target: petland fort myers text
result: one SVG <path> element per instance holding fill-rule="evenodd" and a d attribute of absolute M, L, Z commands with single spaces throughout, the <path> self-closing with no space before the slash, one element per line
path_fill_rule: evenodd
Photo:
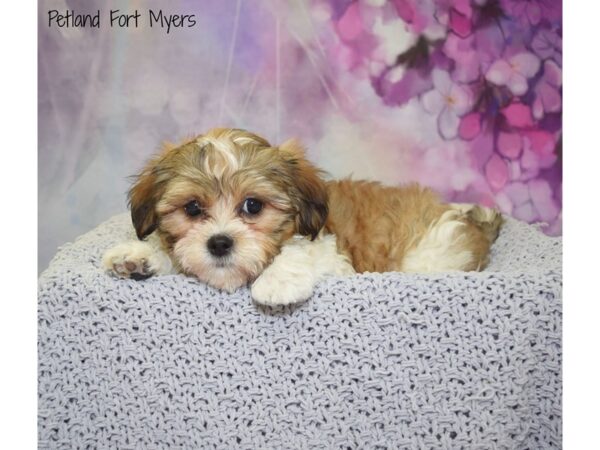
<path fill-rule="evenodd" d="M 136 9 L 132 13 L 117 9 L 112 9 L 103 12 L 99 10 L 91 14 L 79 14 L 73 10 L 61 11 L 53 9 L 48 11 L 48 26 L 51 28 L 55 27 L 60 28 L 99 28 L 104 26 L 108 26 L 112 28 L 136 28 L 146 26 L 162 29 L 167 34 L 176 29 L 196 27 L 197 22 L 194 14 L 176 14 L 166 13 L 161 10 L 148 9 L 144 13 Z"/>

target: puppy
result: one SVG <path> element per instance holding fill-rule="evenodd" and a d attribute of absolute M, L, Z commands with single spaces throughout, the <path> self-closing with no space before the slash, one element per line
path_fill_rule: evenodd
<path fill-rule="evenodd" d="M 497 237 L 502 221 L 501 215 L 494 210 L 473 205 L 442 203 L 431 190 L 417 185 L 402 187 L 386 187 L 374 182 L 344 180 L 325 181 L 322 173 L 305 158 L 303 148 L 294 139 L 276 147 L 261 137 L 243 130 L 217 128 L 177 146 L 167 145 L 139 174 L 129 193 L 132 221 L 139 241 L 126 242 L 108 250 L 103 257 L 104 268 L 118 276 L 140 280 L 157 274 L 182 273 L 194 276 L 210 285 L 230 292 L 250 282 L 253 300 L 263 304 L 288 304 L 308 299 L 318 281 L 328 275 L 346 275 L 358 272 L 402 271 L 407 272 L 468 271 L 484 269 L 488 261 L 490 246 Z"/>

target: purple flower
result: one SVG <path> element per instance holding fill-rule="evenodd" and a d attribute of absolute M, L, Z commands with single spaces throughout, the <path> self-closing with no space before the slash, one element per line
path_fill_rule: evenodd
<path fill-rule="evenodd" d="M 480 55 L 474 50 L 473 46 L 474 38 L 470 37 L 463 39 L 450 32 L 444 44 L 443 49 L 444 54 L 455 61 L 455 68 L 453 72 L 453 77 L 458 81 L 462 83 L 468 83 L 477 79 L 480 74 Z"/>
<path fill-rule="evenodd" d="M 360 15 L 359 4 L 355 3 L 348 7 L 343 15 L 339 20 L 336 27 L 338 34 L 343 41 L 349 42 L 355 40 L 360 37 L 364 30 L 364 26 Z"/>
<path fill-rule="evenodd" d="M 525 183 L 518 181 L 506 185 L 504 191 L 511 200 L 511 203 L 515 206 L 519 206 L 525 203 L 530 200 L 530 198 L 527 185 Z"/>
<path fill-rule="evenodd" d="M 485 76 L 488 81 L 500 86 L 507 86 L 512 93 L 517 96 L 525 94 L 528 88 L 527 80 L 532 77 L 538 72 L 540 65 L 540 59 L 535 55 L 528 52 L 521 52 L 507 59 L 500 59 L 493 63 L 487 72 Z"/>
<path fill-rule="evenodd" d="M 481 114 L 477 112 L 472 112 L 462 117 L 459 127 L 459 135 L 461 139 L 469 141 L 474 139 L 480 134 L 481 130 Z"/>
<path fill-rule="evenodd" d="M 468 163 L 460 162 L 452 169 L 453 177 L 443 179 L 438 187 L 443 192 L 449 189 L 459 196 L 496 204 L 504 211 L 526 221 L 546 220 L 554 232 L 560 228 L 560 169 L 557 165 L 556 142 L 560 135 L 560 112 L 562 108 L 562 70 L 561 2 L 554 0 L 361 0 L 344 3 L 344 9 L 333 20 L 338 39 L 329 44 L 345 48 L 353 77 L 360 80 L 369 75 L 375 93 L 387 107 L 400 108 L 415 97 L 419 98 L 424 112 L 436 121 L 439 134 L 446 142 L 415 161 L 417 177 L 449 165 L 448 153 L 441 159 L 438 152 L 454 149 L 467 157 Z"/>
<path fill-rule="evenodd" d="M 457 136 L 460 121 L 460 117 L 467 113 L 472 108 L 472 97 L 469 90 L 453 82 L 447 72 L 435 68 L 432 72 L 432 77 L 434 89 L 424 94 L 421 99 L 424 109 L 430 113 L 438 115 L 438 129 L 442 137 L 446 139 L 452 139 Z"/>
<path fill-rule="evenodd" d="M 542 59 L 552 59 L 562 67 L 562 38 L 556 31 L 545 29 L 540 29 L 533 38 L 531 43 L 531 47 L 536 54 Z"/>
<path fill-rule="evenodd" d="M 503 200 L 507 203 L 507 209 L 509 209 L 513 216 L 521 220 L 532 222 L 537 221 L 552 222 L 559 216 L 560 210 L 558 203 L 555 199 L 551 187 L 547 181 L 542 179 L 535 179 L 526 183 L 522 182 L 516 182 L 508 184 L 504 189 L 503 192 L 507 198 Z"/>
<path fill-rule="evenodd" d="M 462 37 L 465 37 L 471 34 L 473 26 L 471 19 L 472 17 L 472 9 L 470 0 L 454 0 L 451 4 L 451 8 L 448 13 L 448 27 L 456 34 Z"/>
<path fill-rule="evenodd" d="M 471 18 L 472 14 L 472 10 L 471 1 L 469 0 L 454 0 L 452 3 L 452 8 L 462 15 L 469 19 Z"/>
<path fill-rule="evenodd" d="M 531 110 L 528 106 L 520 102 L 513 102 L 501 110 L 501 114 L 503 115 L 507 122 L 511 127 L 518 128 L 529 128 L 534 126 Z"/>
<path fill-rule="evenodd" d="M 542 179 L 533 179 L 528 184 L 530 196 L 533 205 L 538 214 L 539 219 L 545 222 L 550 222 L 554 220 L 559 213 L 560 209 L 553 197 L 552 189 L 548 183 L 548 182 Z"/>
<path fill-rule="evenodd" d="M 515 19 L 525 24 L 534 26 L 540 23 L 543 18 L 552 21 L 561 19 L 562 13 L 562 2 L 555 0 L 500 0 L 503 10 Z"/>
<path fill-rule="evenodd" d="M 492 23 L 484 27 L 476 28 L 473 34 L 474 42 L 474 49 L 476 49 L 480 59 L 480 66 L 485 69 L 489 68 L 494 61 L 501 58 L 505 50 L 506 44 L 502 28 L 497 23 Z"/>
<path fill-rule="evenodd" d="M 423 34 L 432 39 L 434 34 L 442 37 L 445 31 L 445 24 L 441 25 L 435 17 L 437 10 L 437 6 L 433 0 L 392 0 L 390 3 L 394 6 L 398 17 L 408 24 L 410 24 L 410 30 L 414 33 L 419 34 Z"/>
<path fill-rule="evenodd" d="M 523 145 L 522 137 L 519 133 L 505 132 L 499 132 L 497 139 L 497 146 L 499 153 L 506 157 L 511 159 L 515 159 L 519 157 L 522 151 Z"/>
<path fill-rule="evenodd" d="M 518 160 L 519 166 L 514 168 L 514 174 L 513 179 L 526 180 L 530 180 L 538 176 L 542 169 L 547 169 L 553 166 L 556 161 L 557 156 L 554 151 L 555 143 L 555 136 L 551 133 L 545 131 L 535 130 L 523 132 L 522 149 L 522 153 Z"/>
<path fill-rule="evenodd" d="M 494 153 L 488 162 L 485 167 L 485 171 L 486 177 L 491 188 L 496 192 L 503 188 L 506 183 L 507 183 L 509 176 L 507 165 L 505 161 L 498 154 Z"/>
<path fill-rule="evenodd" d="M 549 113 L 560 112 L 562 105 L 562 97 L 560 92 L 560 88 L 562 83 L 562 71 L 558 65 L 551 60 L 547 60 L 544 64 L 544 71 L 543 75 L 534 88 L 535 98 L 532 107 L 533 116 L 538 120 L 542 118 L 545 113 Z"/>

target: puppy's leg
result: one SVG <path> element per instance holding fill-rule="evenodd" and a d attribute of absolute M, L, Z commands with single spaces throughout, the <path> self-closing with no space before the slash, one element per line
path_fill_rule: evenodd
<path fill-rule="evenodd" d="M 151 236 L 147 241 L 140 241 L 134 240 L 122 243 L 115 246 L 106 251 L 102 259 L 103 268 L 108 271 L 120 277 L 141 280 L 157 275 L 175 273 L 171 259 L 161 248 L 159 240 L 155 237 Z"/>
<path fill-rule="evenodd" d="M 252 297 L 257 303 L 267 305 L 283 305 L 295 303 L 308 299 L 311 295 L 317 282 L 327 275 L 349 275 L 355 273 L 354 269 L 346 257 L 338 252 L 335 235 L 326 235 L 311 241 L 305 238 L 292 238 L 283 246 L 281 252 L 253 283 L 251 289 Z"/>

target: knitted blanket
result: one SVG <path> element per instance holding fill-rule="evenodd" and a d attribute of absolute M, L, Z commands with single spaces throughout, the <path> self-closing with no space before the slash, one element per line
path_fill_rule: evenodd
<path fill-rule="evenodd" d="M 394 273 L 358 275 L 346 278 L 331 278 L 321 283 L 310 301 L 291 307 L 263 308 L 252 303 L 248 288 L 228 295 L 182 275 L 159 276 L 140 282 L 113 278 L 100 270 L 100 257 L 106 248 L 134 236 L 128 215 L 118 215 L 60 250 L 39 280 L 39 408 L 38 435 L 40 448 L 184 448 L 188 449 L 449 448 L 487 449 L 554 448 L 561 447 L 561 239 L 546 237 L 534 227 L 509 219 L 494 247 L 491 265 L 485 272 L 426 275 Z"/>

